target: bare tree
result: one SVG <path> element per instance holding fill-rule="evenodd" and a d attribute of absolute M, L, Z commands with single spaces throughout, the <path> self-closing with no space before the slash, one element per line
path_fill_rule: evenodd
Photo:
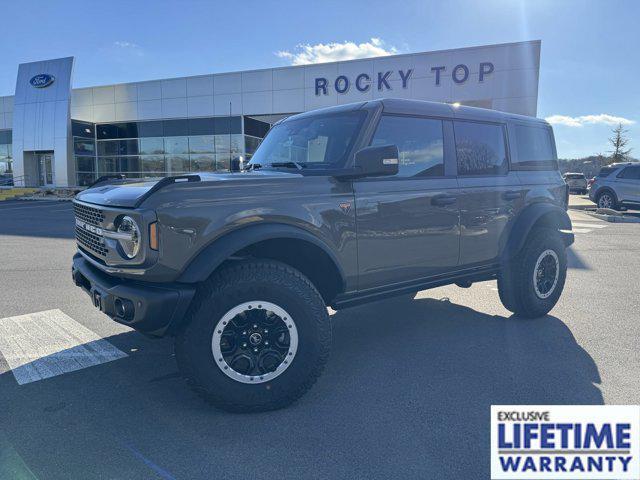
<path fill-rule="evenodd" d="M 629 131 L 623 128 L 622 124 L 620 124 L 612 130 L 613 137 L 609 138 L 609 142 L 612 147 L 610 159 L 612 163 L 625 161 L 631 150 L 630 148 L 626 148 L 629 141 L 626 135 Z"/>

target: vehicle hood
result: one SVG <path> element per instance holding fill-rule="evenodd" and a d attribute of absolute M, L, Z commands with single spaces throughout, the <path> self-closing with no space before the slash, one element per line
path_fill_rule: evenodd
<path fill-rule="evenodd" d="M 157 191 L 166 187 L 179 188 L 181 184 L 194 184 L 185 177 L 172 177 L 148 179 L 139 181 L 131 180 L 115 180 L 111 183 L 103 183 L 87 189 L 77 194 L 76 199 L 83 202 L 99 205 L 113 207 L 136 208 L 147 198 Z M 258 170 L 260 171 L 229 173 L 193 173 L 188 176 L 197 177 L 196 181 L 212 186 L 226 182 L 234 182 L 239 186 L 245 181 L 249 187 L 256 179 L 266 180 L 271 179 L 281 179 L 285 177 L 301 177 L 299 173 L 276 170 Z"/>

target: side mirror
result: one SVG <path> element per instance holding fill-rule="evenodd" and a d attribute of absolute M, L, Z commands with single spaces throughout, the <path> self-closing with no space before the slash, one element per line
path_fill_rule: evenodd
<path fill-rule="evenodd" d="M 355 175 L 361 177 L 384 176 L 390 176 L 398 174 L 399 162 L 399 152 L 396 145 L 383 145 L 381 146 L 370 146 L 362 149 L 356 152 L 354 164 Z"/>

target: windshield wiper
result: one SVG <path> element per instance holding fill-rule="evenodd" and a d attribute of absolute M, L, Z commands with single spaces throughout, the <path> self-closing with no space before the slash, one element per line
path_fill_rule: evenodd
<path fill-rule="evenodd" d="M 299 170 L 300 170 L 307 167 L 306 166 L 294 161 L 288 161 L 284 162 L 276 162 L 268 164 L 268 166 L 275 167 L 295 168 Z"/>

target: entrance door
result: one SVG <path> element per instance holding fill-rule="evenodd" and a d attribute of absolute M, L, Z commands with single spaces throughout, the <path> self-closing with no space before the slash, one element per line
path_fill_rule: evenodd
<path fill-rule="evenodd" d="M 38 166 L 39 186 L 53 186 L 54 182 L 53 173 L 54 158 L 52 153 L 40 153 L 36 154 L 36 161 Z"/>

